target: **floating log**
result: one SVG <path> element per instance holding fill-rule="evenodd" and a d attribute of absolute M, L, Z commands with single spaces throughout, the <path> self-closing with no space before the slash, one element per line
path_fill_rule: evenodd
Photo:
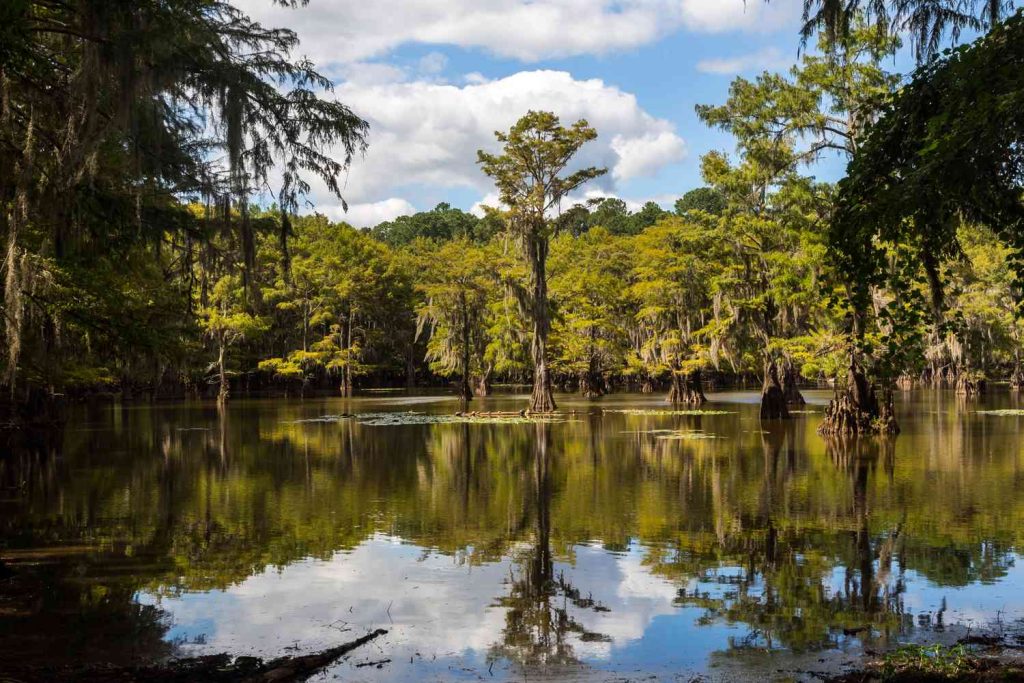
<path fill-rule="evenodd" d="M 51 682 L 74 683 L 189 683 L 200 681 L 215 683 L 291 683 L 308 680 L 349 652 L 387 633 L 385 629 L 377 629 L 355 640 L 321 652 L 302 656 L 285 656 L 265 662 L 260 658 L 248 656 L 232 657 L 226 654 L 220 654 L 174 660 L 158 665 L 135 667 L 98 666 L 78 670 L 68 669 L 39 668 L 25 671 L 9 672 L 21 683 Z"/>

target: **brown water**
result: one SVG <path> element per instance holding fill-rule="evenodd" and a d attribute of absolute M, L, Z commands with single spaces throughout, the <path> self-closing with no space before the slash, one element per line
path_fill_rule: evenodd
<path fill-rule="evenodd" d="M 978 412 L 1024 406 L 998 390 L 982 401 L 965 402 L 941 391 L 903 394 L 898 408 L 904 433 L 894 440 L 828 444 L 815 433 L 827 394 L 811 392 L 809 410 L 783 425 L 758 422 L 754 393 L 714 393 L 703 415 L 646 414 L 667 409 L 657 396 L 613 395 L 594 402 L 559 396 L 567 419 L 546 424 L 435 423 L 429 415 L 451 415 L 455 405 L 447 397 L 382 394 L 356 399 L 236 401 L 221 418 L 209 404 L 110 407 L 77 414 L 62 436 L 0 457 L 0 556 L 15 575 L 0 581 L 0 666 L 69 662 L 125 663 L 217 652 L 271 656 L 328 648 L 381 626 L 390 633 L 329 670 L 347 680 L 466 680 L 534 677 L 770 679 L 790 675 L 821 659 L 852 661 L 865 649 L 934 637 L 945 628 L 1024 619 L 1024 572 L 1017 563 L 1024 539 L 1024 417 Z M 488 400 L 489 409 L 518 409 L 522 396 Z"/>

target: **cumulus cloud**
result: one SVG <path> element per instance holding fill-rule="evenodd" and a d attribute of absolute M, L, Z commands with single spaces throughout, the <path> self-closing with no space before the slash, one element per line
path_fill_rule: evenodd
<path fill-rule="evenodd" d="M 554 111 L 566 124 L 584 117 L 598 130 L 599 138 L 585 146 L 579 155 L 578 164 L 608 167 L 611 175 L 597 182 L 598 186 L 609 190 L 617 182 L 656 172 L 659 168 L 684 158 L 685 144 L 669 121 L 651 116 L 640 107 L 635 97 L 598 79 L 578 80 L 562 71 L 530 71 L 487 82 L 459 86 L 418 81 L 372 85 L 342 84 L 335 95 L 371 122 L 370 147 L 365 157 L 353 164 L 344 193 L 354 202 L 379 202 L 382 197 L 394 196 L 396 186 L 414 184 L 445 188 L 470 188 L 484 193 L 494 188 L 475 163 L 477 149 L 498 150 L 493 131 L 506 130 L 529 109 Z"/>
<path fill-rule="evenodd" d="M 698 62 L 697 70 L 706 73 L 733 76 L 739 73 L 755 70 L 760 71 L 770 71 L 784 69 L 792 65 L 795 60 L 790 57 L 786 57 L 778 48 L 769 47 L 762 50 L 730 57 L 706 59 Z"/>
<path fill-rule="evenodd" d="M 322 65 L 359 61 L 384 55 L 403 44 L 447 45 L 483 49 L 499 56 L 528 61 L 588 54 L 605 54 L 647 45 L 681 29 L 704 32 L 775 30 L 799 17 L 799 0 L 748 1 L 740 0 L 436 0 L 414 3 L 407 0 L 323 0 L 297 10 L 279 7 L 267 0 L 233 0 L 237 6 L 266 25 L 289 26 L 297 31 L 302 41 L 301 51 Z"/>
<path fill-rule="evenodd" d="M 636 177 L 652 175 L 662 167 L 683 158 L 686 152 L 684 141 L 668 129 L 636 136 L 615 135 L 611 143 L 611 148 L 619 157 L 612 173 L 617 180 L 624 180 Z"/>
<path fill-rule="evenodd" d="M 355 227 L 371 227 L 385 221 L 389 221 L 403 215 L 410 215 L 416 212 L 416 207 L 403 198 L 391 197 L 380 201 L 363 203 L 349 204 L 347 213 L 340 204 L 321 206 L 317 206 L 317 211 L 336 221 L 344 221 Z"/>

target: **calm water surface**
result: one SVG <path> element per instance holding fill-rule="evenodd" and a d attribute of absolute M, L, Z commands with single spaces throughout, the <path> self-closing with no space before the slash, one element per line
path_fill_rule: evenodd
<path fill-rule="evenodd" d="M 327 672 L 347 680 L 518 679 L 536 677 L 769 679 L 829 656 L 849 657 L 902 640 L 929 638 L 952 627 L 1024 619 L 1024 572 L 1016 562 L 1024 540 L 1024 418 L 978 411 L 1024 407 L 998 389 L 983 401 L 965 402 L 941 391 L 903 394 L 899 407 L 903 434 L 890 441 L 826 442 L 814 433 L 828 394 L 811 392 L 807 411 L 783 426 L 758 422 L 755 393 L 713 393 L 703 415 L 648 414 L 667 409 L 657 396 L 614 395 L 592 402 L 560 396 L 566 420 L 547 424 L 438 423 L 429 415 L 452 415 L 451 399 L 384 393 L 357 399 L 236 401 L 221 418 L 209 403 L 83 409 L 53 441 L 0 457 L 0 556 L 16 574 L 0 581 L 0 672 L 5 665 L 41 662 L 133 662 L 218 652 L 275 656 L 327 648 L 381 626 L 390 632 Z M 487 400 L 488 409 L 518 409 L 522 396 Z"/>

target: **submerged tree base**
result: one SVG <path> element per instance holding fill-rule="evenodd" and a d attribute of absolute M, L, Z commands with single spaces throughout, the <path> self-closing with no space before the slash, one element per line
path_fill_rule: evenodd
<path fill-rule="evenodd" d="M 766 365 L 760 405 L 760 416 L 761 420 L 788 419 L 790 416 L 787 405 L 788 401 L 779 380 L 776 364 L 772 361 Z M 802 405 L 803 399 L 801 395 L 800 400 Z"/>
<path fill-rule="evenodd" d="M 782 378 L 782 389 L 785 401 L 788 406 L 794 406 L 798 407 L 806 405 L 806 401 L 799 389 L 799 376 L 795 367 L 791 362 L 786 362 Z"/>
<path fill-rule="evenodd" d="M 986 384 L 984 379 L 974 377 L 966 373 L 962 373 L 957 377 L 956 388 L 956 395 L 970 398 L 977 397 L 985 393 Z"/>
<path fill-rule="evenodd" d="M 673 405 L 699 406 L 704 404 L 707 400 L 703 392 L 701 371 L 699 369 L 686 374 L 674 372 L 672 376 L 672 384 L 667 401 Z"/>
<path fill-rule="evenodd" d="M 579 379 L 579 389 L 582 396 L 587 399 L 598 398 L 605 395 L 607 393 L 604 380 L 599 373 L 589 372 L 584 372 Z"/>
<path fill-rule="evenodd" d="M 866 378 L 857 366 L 851 366 L 848 373 L 847 388 L 838 391 L 825 411 L 825 417 L 818 429 L 818 434 L 825 435 L 894 434 L 899 434 L 899 427 L 895 419 L 891 392 L 887 392 L 884 400 L 880 403 Z"/>

